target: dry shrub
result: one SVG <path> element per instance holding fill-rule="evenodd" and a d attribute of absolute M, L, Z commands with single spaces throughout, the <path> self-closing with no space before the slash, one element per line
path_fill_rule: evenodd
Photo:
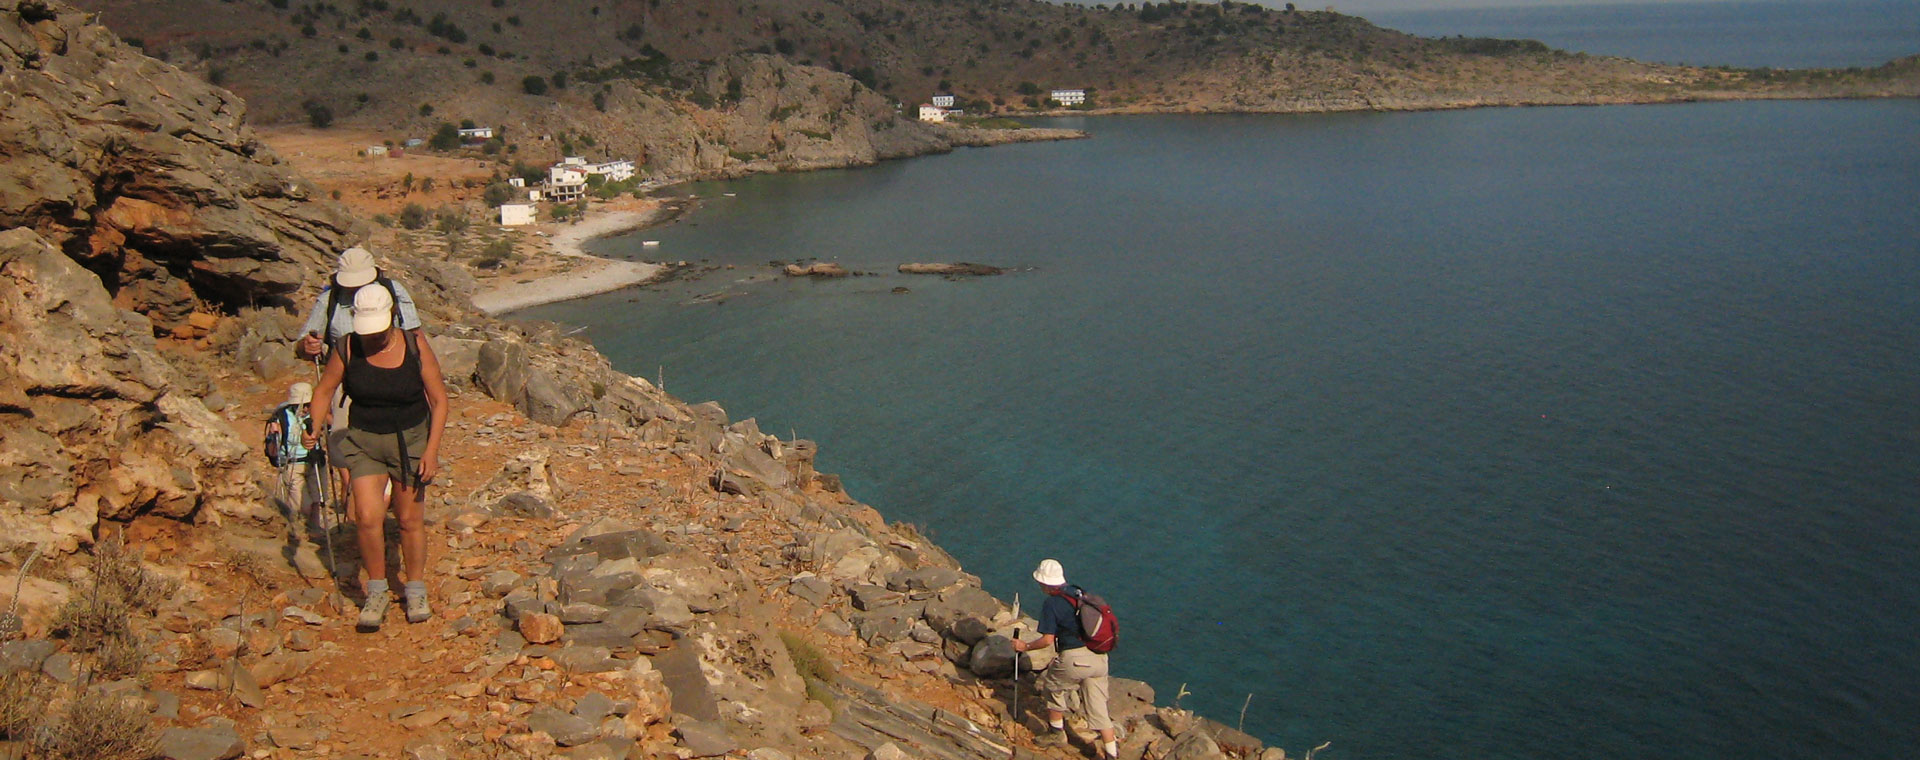
<path fill-rule="evenodd" d="M 178 591 L 179 582 L 148 570 L 143 566 L 141 552 L 127 549 L 121 538 L 116 537 L 96 544 L 94 555 L 94 572 L 96 584 L 115 590 L 133 609 L 151 612 Z"/>
<path fill-rule="evenodd" d="M 17 740 L 26 738 L 31 730 L 41 719 L 51 690 L 47 681 L 34 672 L 13 672 L 0 677 L 0 736 Z"/>
<path fill-rule="evenodd" d="M 112 639 L 130 637 L 129 620 L 132 610 L 124 598 L 114 591 L 103 587 L 97 582 L 86 593 L 73 597 L 59 610 L 53 625 L 54 631 L 68 639 L 77 650 L 88 652 L 93 651 Z"/>
<path fill-rule="evenodd" d="M 158 753 L 158 737 L 147 712 L 137 700 L 118 694 L 92 691 L 75 700 L 60 719 L 49 724 L 36 738 L 36 743 L 46 756 L 58 760 L 148 760 Z"/>
<path fill-rule="evenodd" d="M 224 557 L 224 561 L 235 574 L 251 581 L 257 588 L 268 589 L 274 587 L 272 570 L 259 556 L 249 552 L 238 550 L 229 550 Z"/>
<path fill-rule="evenodd" d="M 111 679 L 116 679 L 138 675 L 146 657 L 144 648 L 137 637 L 132 635 L 110 637 L 97 650 L 99 675 Z"/>

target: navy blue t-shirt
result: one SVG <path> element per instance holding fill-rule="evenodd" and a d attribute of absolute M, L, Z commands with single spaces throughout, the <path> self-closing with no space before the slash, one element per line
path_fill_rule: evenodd
<path fill-rule="evenodd" d="M 1064 651 L 1084 647 L 1084 642 L 1077 611 L 1064 595 L 1048 595 L 1044 603 L 1038 619 L 1038 632 L 1043 635 L 1054 634 L 1056 651 Z M 1063 590 L 1063 594 L 1078 594 L 1078 587 L 1069 586 Z"/>

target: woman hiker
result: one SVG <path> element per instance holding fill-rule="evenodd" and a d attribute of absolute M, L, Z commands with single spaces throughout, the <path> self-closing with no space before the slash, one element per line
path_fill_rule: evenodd
<path fill-rule="evenodd" d="M 329 357 L 311 402 L 312 430 L 327 430 L 334 388 L 343 386 L 352 408 L 348 429 L 339 444 L 339 455 L 350 473 L 351 506 L 363 566 L 368 574 L 358 626 L 363 633 L 379 630 L 390 602 L 383 516 L 390 508 L 400 525 L 400 550 L 406 570 L 405 606 L 408 622 L 419 623 L 430 617 L 425 580 L 424 492 L 439 470 L 439 454 L 449 404 L 438 361 L 427 342 L 395 324 L 393 297 L 386 288 L 361 288 L 354 294 L 351 334 L 344 336 Z M 306 437 L 309 447 L 317 443 L 311 432 Z"/>

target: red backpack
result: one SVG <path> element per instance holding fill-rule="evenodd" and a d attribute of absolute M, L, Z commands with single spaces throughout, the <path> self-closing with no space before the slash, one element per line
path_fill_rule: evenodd
<path fill-rule="evenodd" d="M 1105 654 L 1111 651 L 1117 643 L 1117 618 L 1112 608 L 1103 598 L 1076 587 L 1077 594 L 1066 595 L 1067 600 L 1076 608 L 1086 648 L 1095 653 Z"/>

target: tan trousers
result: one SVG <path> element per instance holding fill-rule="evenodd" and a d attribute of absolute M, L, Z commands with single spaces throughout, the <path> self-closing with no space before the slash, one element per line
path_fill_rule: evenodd
<path fill-rule="evenodd" d="M 1065 713 L 1070 711 L 1070 695 L 1077 690 L 1090 728 L 1097 731 L 1112 729 L 1109 711 L 1110 687 L 1108 656 L 1081 647 L 1060 653 L 1039 679 L 1038 685 L 1047 695 L 1046 703 L 1049 710 Z"/>

